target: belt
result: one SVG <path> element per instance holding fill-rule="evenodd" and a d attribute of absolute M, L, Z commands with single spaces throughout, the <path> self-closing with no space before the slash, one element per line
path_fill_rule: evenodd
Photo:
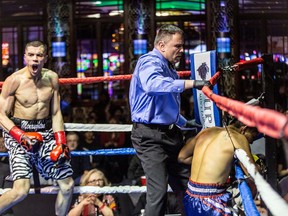
<path fill-rule="evenodd" d="M 41 119 L 37 120 L 29 120 L 21 119 L 14 117 L 9 118 L 14 122 L 15 125 L 26 132 L 33 131 L 37 132 L 39 131 L 50 130 L 52 127 L 52 119 L 50 118 Z"/>
<path fill-rule="evenodd" d="M 159 130 L 166 131 L 170 130 L 174 128 L 174 124 L 167 125 L 155 124 L 149 124 L 137 123 L 133 123 L 133 127 L 136 128 L 147 128 Z"/>

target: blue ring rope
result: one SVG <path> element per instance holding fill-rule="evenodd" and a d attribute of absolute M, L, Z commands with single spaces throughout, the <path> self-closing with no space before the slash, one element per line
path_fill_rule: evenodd
<path fill-rule="evenodd" d="M 244 175 L 242 170 L 240 166 L 237 164 L 235 164 L 235 175 L 236 177 L 239 181 L 239 185 L 238 185 L 240 192 L 245 213 L 248 216 L 260 216 L 259 212 L 257 209 L 253 199 L 251 191 L 248 185 L 245 180 L 243 182 L 242 180 L 244 179 Z"/>
<path fill-rule="evenodd" d="M 71 151 L 71 156 L 82 156 L 99 155 L 132 155 L 136 154 L 136 152 L 134 148 L 119 148 L 115 149 L 101 149 L 97 150 L 79 151 Z M 0 152 L 0 157 L 7 156 L 8 156 L 8 153 L 4 152 Z"/>

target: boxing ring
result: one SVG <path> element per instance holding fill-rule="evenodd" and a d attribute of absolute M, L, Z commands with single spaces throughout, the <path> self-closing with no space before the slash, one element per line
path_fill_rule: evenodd
<path fill-rule="evenodd" d="M 248 105 L 243 102 L 231 99 L 215 94 L 205 85 L 201 91 L 218 106 L 217 107 L 235 117 L 248 126 L 255 127 L 262 133 L 270 137 L 283 140 L 284 144 L 287 145 L 288 135 L 288 118 L 283 114 L 271 109 Z M 246 153 L 239 149 L 235 151 L 236 157 L 242 162 L 255 182 L 258 191 L 266 206 L 273 215 L 280 216 L 287 214 L 288 210 L 288 205 L 282 198 L 266 181 L 263 177 L 256 169 L 254 165 L 250 163 Z M 133 126 L 129 124 L 91 124 L 69 123 L 64 123 L 65 131 L 77 131 L 114 132 L 130 132 Z M 81 193 L 107 193 L 111 194 L 118 193 L 146 193 L 146 186 L 114 186 L 110 187 L 76 186 L 74 189 L 74 194 Z M 116 75 L 118 76 L 100 77 L 76 78 L 59 78 L 60 85 L 90 84 L 100 82 L 109 81 L 130 80 L 133 75 Z M 118 149 L 101 149 L 93 151 L 72 151 L 71 156 L 104 155 L 134 155 L 136 151 L 132 148 L 120 148 Z M 220 70 L 209 80 L 212 85 L 216 84 L 222 73 L 227 71 L 236 72 L 254 65 L 266 63 L 263 58 L 257 58 L 252 60 L 238 63 Z M 252 197 L 251 199 L 250 190 L 247 191 L 247 186 L 239 184 L 243 204 L 246 215 L 260 215 L 256 208 Z M 59 190 L 57 186 L 49 186 L 40 189 L 40 194 L 57 194 Z M 180 77 L 188 76 L 192 73 L 189 71 L 178 72 Z M 11 188 L 0 189 L 0 194 L 3 193 Z M 34 194 L 35 190 L 31 188 L 28 194 Z M 0 156 L 7 156 L 7 153 L 0 153 Z M 240 179 L 243 178 L 243 174 L 238 174 Z"/>

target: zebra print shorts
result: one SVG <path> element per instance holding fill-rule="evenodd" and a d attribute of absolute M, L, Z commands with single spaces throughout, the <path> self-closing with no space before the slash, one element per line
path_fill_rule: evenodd
<path fill-rule="evenodd" d="M 69 161 L 62 164 L 60 164 L 56 167 L 54 163 L 50 159 L 50 153 L 56 145 L 52 128 L 48 129 L 45 128 L 44 130 L 37 130 L 43 137 L 43 143 L 38 152 L 34 153 L 28 152 L 12 137 L 6 132 L 4 132 L 5 145 L 8 150 L 9 155 L 10 169 L 12 176 L 13 180 L 22 179 L 30 179 L 33 174 L 33 164 L 41 176 L 47 180 L 49 179 L 58 180 L 64 179 L 72 176 L 73 172 Z M 33 124 L 39 125 L 37 121 L 45 122 L 47 120 L 33 120 Z M 25 129 L 21 128 L 20 124 L 20 128 L 25 131 Z M 22 120 L 26 122 L 28 120 Z"/>

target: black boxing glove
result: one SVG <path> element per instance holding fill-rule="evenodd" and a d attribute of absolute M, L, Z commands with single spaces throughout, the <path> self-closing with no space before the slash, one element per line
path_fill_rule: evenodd
<path fill-rule="evenodd" d="M 20 129 L 16 126 L 14 126 L 10 129 L 9 133 L 13 138 L 17 140 L 26 151 L 35 153 L 36 152 L 38 151 L 43 142 L 43 138 L 41 134 L 37 132 L 25 132 Z"/>

